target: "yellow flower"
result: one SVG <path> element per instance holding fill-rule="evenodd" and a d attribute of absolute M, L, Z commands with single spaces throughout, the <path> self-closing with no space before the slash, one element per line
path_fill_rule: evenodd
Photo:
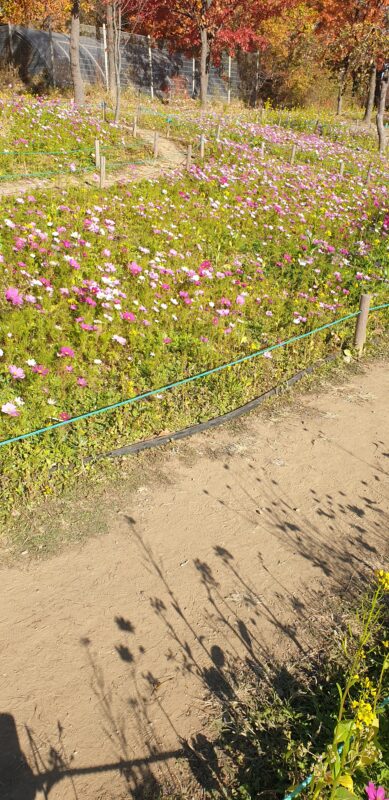
<path fill-rule="evenodd" d="M 383 588 L 384 592 L 389 592 L 389 572 L 383 570 L 379 570 L 377 576 L 379 585 Z"/>

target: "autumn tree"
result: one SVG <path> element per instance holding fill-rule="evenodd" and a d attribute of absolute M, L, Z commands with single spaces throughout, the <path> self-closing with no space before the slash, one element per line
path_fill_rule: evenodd
<path fill-rule="evenodd" d="M 139 10 L 139 2 L 128 0 L 128 14 L 132 20 L 136 16 L 138 32 L 150 35 L 157 41 L 163 40 L 175 49 L 180 49 L 191 54 L 198 53 L 200 58 L 200 104 L 205 105 L 207 97 L 210 68 L 212 61 L 218 60 L 223 49 L 233 54 L 237 48 L 253 49 L 261 43 L 257 31 L 261 20 L 274 14 L 284 5 L 292 0 L 145 0 Z"/>
<path fill-rule="evenodd" d="M 318 32 L 326 47 L 326 60 L 332 70 L 337 75 L 338 87 L 338 94 L 337 113 L 341 114 L 343 99 L 347 83 L 352 75 L 356 79 L 369 81 L 369 94 L 366 117 L 369 118 L 372 93 L 375 89 L 375 82 L 376 69 L 382 57 L 385 46 L 385 39 L 387 0 L 313 0 L 319 14 Z"/>
<path fill-rule="evenodd" d="M 262 22 L 258 32 L 263 40 L 263 46 L 258 52 L 256 60 L 257 73 L 256 82 L 262 84 L 262 94 L 278 102 L 294 105 L 300 105 L 304 103 L 320 81 L 323 83 L 322 52 L 322 45 L 316 34 L 318 12 L 306 2 L 300 1 L 294 5 L 286 7 L 277 14 Z"/>
<path fill-rule="evenodd" d="M 68 21 L 70 6 L 70 0 L 2 0 L 0 7 L 0 22 L 26 26 L 33 26 L 37 28 L 44 28 L 49 18 L 51 19 L 51 24 L 57 29 L 63 29 Z"/>

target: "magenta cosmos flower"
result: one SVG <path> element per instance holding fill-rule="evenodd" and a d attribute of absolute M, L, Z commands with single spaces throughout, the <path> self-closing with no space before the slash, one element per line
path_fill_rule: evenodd
<path fill-rule="evenodd" d="M 61 347 L 58 353 L 58 357 L 63 357 L 74 358 L 75 354 L 73 349 L 67 346 L 62 346 L 64 347 Z"/>
<path fill-rule="evenodd" d="M 42 365 L 41 364 L 37 364 L 32 367 L 32 372 L 33 372 L 42 376 L 47 376 L 49 372 L 48 368 L 46 368 Z"/>
<path fill-rule="evenodd" d="M 21 306 L 23 303 L 23 298 L 20 294 L 17 288 L 13 287 L 9 287 L 5 292 L 5 296 L 6 300 L 16 306 Z"/>
<path fill-rule="evenodd" d="M 368 797 L 368 800 L 389 800 L 389 799 L 385 797 L 386 793 L 384 787 L 380 786 L 376 787 L 374 783 L 370 781 L 368 785 L 364 788 Z"/>

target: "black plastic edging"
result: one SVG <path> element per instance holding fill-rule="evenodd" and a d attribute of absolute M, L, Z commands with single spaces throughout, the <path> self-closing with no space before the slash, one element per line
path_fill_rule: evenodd
<path fill-rule="evenodd" d="M 113 458 L 120 457 L 163 446 L 172 442 L 183 439 L 224 424 L 245 415 L 249 413 L 261 405 L 267 400 L 278 395 L 307 375 L 311 374 L 318 368 L 337 359 L 339 354 L 331 354 L 323 360 L 300 371 L 290 378 L 275 387 L 249 402 L 225 414 L 191 426 L 174 433 L 168 434 L 150 439 L 136 442 L 97 456 L 91 456 L 84 459 L 84 463 L 86 463 L 104 458 Z"/>

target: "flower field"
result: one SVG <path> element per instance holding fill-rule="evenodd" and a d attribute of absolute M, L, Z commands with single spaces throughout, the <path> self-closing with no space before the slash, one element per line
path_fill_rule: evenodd
<path fill-rule="evenodd" d="M 94 158 L 95 138 L 100 140 L 101 154 L 109 158 L 112 168 L 114 164 L 120 166 L 130 161 L 151 156 L 142 142 L 134 140 L 128 128 L 115 125 L 109 121 L 109 113 L 105 123 L 101 107 L 95 106 L 81 113 L 77 108 L 63 102 L 42 100 L 30 102 L 22 98 L 0 101 L 0 182 L 26 176 L 47 177 L 58 175 L 77 175 L 95 171 Z"/>
<path fill-rule="evenodd" d="M 316 135 L 309 123 L 287 127 L 255 118 L 247 112 L 240 117 L 221 119 L 220 144 L 215 141 L 215 115 L 187 123 L 191 137 L 201 130 L 207 137 L 206 159 L 201 163 L 196 149 L 192 170 L 180 170 L 161 179 L 118 185 L 109 190 L 74 187 L 61 191 L 25 193 L 0 202 L 0 423 L 2 440 L 88 411 L 202 371 L 322 325 L 357 310 L 361 291 L 371 292 L 375 304 L 388 302 L 389 171 L 387 162 L 374 162 L 366 182 L 372 154 L 359 141 Z M 15 496 L 51 490 L 51 468 L 129 441 L 228 411 L 344 342 L 349 342 L 354 321 L 184 388 L 134 406 L 0 449 L 5 507 L 14 502 Z M 119 127 L 103 126 L 88 113 L 68 112 L 57 104 L 13 105 L 7 141 L 16 148 L 69 149 L 69 141 L 91 147 L 96 135 L 120 148 L 125 133 Z M 382 328 L 388 320 L 387 311 L 375 315 L 374 324 Z M 291 146 L 296 145 L 295 164 L 290 163 Z M 185 117 L 180 118 L 180 137 L 185 133 Z M 0 161 L 5 172 L 10 163 Z"/>

